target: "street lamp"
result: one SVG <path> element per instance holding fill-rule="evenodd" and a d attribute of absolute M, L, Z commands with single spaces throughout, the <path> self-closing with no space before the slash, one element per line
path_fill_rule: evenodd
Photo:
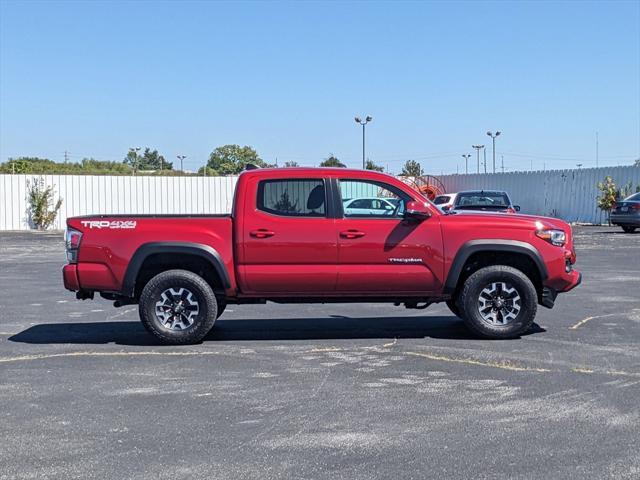
<path fill-rule="evenodd" d="M 480 155 L 480 150 L 484 148 L 484 145 L 472 145 L 472 148 L 476 149 L 477 155 L 477 172 L 479 175 L 480 171 L 480 160 L 479 153 Z"/>
<path fill-rule="evenodd" d="M 465 174 L 468 174 L 468 160 L 471 156 L 471 154 L 463 154 L 462 156 L 465 160 Z"/>
<path fill-rule="evenodd" d="M 141 150 L 141 147 L 131 147 L 129 150 L 130 152 L 134 154 L 134 160 L 133 171 L 133 175 L 137 174 L 136 173 L 137 165 L 138 154 L 137 152 Z"/>
<path fill-rule="evenodd" d="M 183 166 L 183 161 L 186 157 L 186 155 L 178 155 L 176 156 L 180 161 L 180 169 L 182 173 L 184 173 Z"/>
<path fill-rule="evenodd" d="M 373 120 L 371 116 L 366 116 L 364 121 L 359 117 L 355 117 L 355 122 L 361 125 L 362 125 L 362 166 L 364 170 L 366 168 L 365 155 L 365 125 Z"/>
<path fill-rule="evenodd" d="M 487 135 L 491 137 L 492 138 L 493 146 L 493 171 L 494 175 L 496 172 L 495 153 L 495 140 L 501 133 L 500 131 L 496 131 L 494 135 L 491 131 L 487 131 Z"/>

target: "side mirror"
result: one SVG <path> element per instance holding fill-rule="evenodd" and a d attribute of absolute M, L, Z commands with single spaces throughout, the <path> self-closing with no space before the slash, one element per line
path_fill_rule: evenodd
<path fill-rule="evenodd" d="M 429 209 L 425 203 L 414 201 L 409 201 L 406 205 L 405 217 L 419 220 L 423 220 L 430 217 L 431 213 Z"/>
<path fill-rule="evenodd" d="M 517 213 L 518 212 L 521 210 L 521 207 L 518 205 L 514 205 L 514 209 Z"/>

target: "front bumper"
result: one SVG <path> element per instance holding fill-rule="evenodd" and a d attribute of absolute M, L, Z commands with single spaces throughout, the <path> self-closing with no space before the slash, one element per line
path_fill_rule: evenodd
<path fill-rule="evenodd" d="M 570 291 L 580 285 L 582 281 L 582 274 L 579 272 L 574 270 L 571 272 L 572 280 L 566 287 L 561 290 L 557 290 L 551 287 L 543 287 L 542 291 L 540 294 L 539 303 L 547 308 L 553 308 L 558 294 Z"/>

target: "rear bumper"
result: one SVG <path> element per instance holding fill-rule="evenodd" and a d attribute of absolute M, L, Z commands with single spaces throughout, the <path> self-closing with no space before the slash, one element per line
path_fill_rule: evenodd
<path fill-rule="evenodd" d="M 610 216 L 610 220 L 612 224 L 616 225 L 625 226 L 640 226 L 640 214 L 616 214 L 612 213 Z"/>
<path fill-rule="evenodd" d="M 77 264 L 68 264 L 63 267 L 63 280 L 64 286 L 67 290 L 74 291 L 79 291 L 80 288 L 77 271 Z"/>

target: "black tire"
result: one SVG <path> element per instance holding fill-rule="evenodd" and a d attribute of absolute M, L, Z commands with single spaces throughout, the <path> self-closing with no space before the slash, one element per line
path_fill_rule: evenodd
<path fill-rule="evenodd" d="M 139 315 L 145 328 L 164 343 L 178 345 L 198 343 L 209 333 L 217 317 L 218 307 L 216 298 L 209 284 L 201 277 L 189 271 L 183 270 L 168 270 L 157 275 L 150 280 L 143 289 L 139 302 Z M 157 307 L 158 302 L 167 302 L 168 295 L 172 295 L 166 307 L 168 313 L 157 313 L 157 308 L 163 309 L 163 306 Z M 168 304 L 180 303 L 179 307 L 184 314 L 177 314 Z M 164 325 L 160 316 L 170 317 L 171 326 Z M 183 300 L 174 300 L 185 297 L 187 307 L 182 307 Z M 177 322 L 181 322 L 182 326 L 178 326 Z M 178 291 L 180 295 L 173 294 Z M 192 322 L 189 326 L 185 324 Z"/>
<path fill-rule="evenodd" d="M 627 233 L 634 233 L 637 227 L 633 226 L 622 226 L 623 231 Z"/>
<path fill-rule="evenodd" d="M 462 317 L 467 327 L 477 336 L 490 339 L 504 339 L 517 337 L 531 328 L 537 311 L 537 292 L 530 279 L 521 271 L 512 267 L 501 265 L 484 267 L 472 274 L 466 281 L 458 297 L 457 302 Z M 486 306 L 489 296 L 486 291 L 492 289 L 496 286 L 497 297 L 489 303 L 496 301 L 509 306 L 505 310 L 487 308 L 483 311 L 485 316 L 494 315 L 494 323 L 484 317 L 480 310 L 480 302 L 484 301 Z M 500 321 L 505 321 L 505 317 L 502 311 L 514 316 L 505 323 L 500 325 Z M 516 314 L 514 304 L 520 307 Z M 520 299 L 514 301 L 516 295 Z M 503 291 L 503 286 L 509 287 Z"/>
<path fill-rule="evenodd" d="M 460 309 L 459 308 L 457 304 L 455 299 L 451 299 L 446 301 L 446 304 L 450 310 L 455 316 L 460 317 L 461 317 Z"/>
<path fill-rule="evenodd" d="M 220 317 L 224 312 L 227 306 L 227 304 L 223 299 L 217 298 L 217 305 L 218 307 L 217 312 L 216 319 L 220 318 Z"/>

